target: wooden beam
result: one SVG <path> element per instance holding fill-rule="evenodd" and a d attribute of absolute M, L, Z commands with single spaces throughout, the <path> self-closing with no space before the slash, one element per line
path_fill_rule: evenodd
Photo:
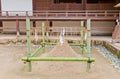
<path fill-rule="evenodd" d="M 82 9 L 85 10 L 86 10 L 86 8 L 87 0 L 82 0 Z"/>

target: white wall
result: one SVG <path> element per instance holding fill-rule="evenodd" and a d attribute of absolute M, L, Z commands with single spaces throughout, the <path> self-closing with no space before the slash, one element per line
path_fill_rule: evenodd
<path fill-rule="evenodd" d="M 4 11 L 32 11 L 28 13 L 30 14 L 28 15 L 32 15 L 33 7 L 32 3 L 33 5 L 32 0 L 1 0 L 1 10 Z M 9 16 L 10 14 L 11 16 L 17 14 L 21 15 L 25 15 L 25 13 L 23 12 L 9 12 Z M 6 15 L 5 12 L 2 12 L 3 15 Z"/>

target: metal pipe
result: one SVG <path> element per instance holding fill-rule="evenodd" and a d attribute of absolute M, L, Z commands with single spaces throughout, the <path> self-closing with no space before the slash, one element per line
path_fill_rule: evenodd
<path fill-rule="evenodd" d="M 69 57 L 71 58 L 67 57 L 32 57 L 26 58 L 28 57 L 24 57 L 23 56 L 22 61 L 84 61 L 82 62 L 86 61 L 93 62 L 96 60 L 93 58 L 89 58 L 91 59 L 87 58 L 73 58 Z"/>
<path fill-rule="evenodd" d="M 30 44 L 31 46 L 30 35 L 30 19 L 28 18 L 26 18 L 26 26 L 27 38 L 27 49 L 28 57 L 27 55 L 28 59 L 31 55 L 31 48 Z M 30 72 L 32 68 L 31 61 L 28 63 L 29 69 Z"/>

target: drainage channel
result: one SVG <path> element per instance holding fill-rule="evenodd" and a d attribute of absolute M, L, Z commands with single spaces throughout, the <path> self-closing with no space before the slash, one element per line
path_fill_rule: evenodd
<path fill-rule="evenodd" d="M 119 58 L 116 56 L 111 52 L 103 46 L 101 45 L 97 45 L 99 46 L 93 46 L 93 48 L 95 48 L 99 49 L 101 54 L 109 60 L 111 61 L 111 63 L 116 67 L 114 68 L 120 69 L 120 58 Z"/>

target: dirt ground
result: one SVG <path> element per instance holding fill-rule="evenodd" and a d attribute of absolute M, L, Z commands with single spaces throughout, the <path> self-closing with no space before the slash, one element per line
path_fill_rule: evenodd
<path fill-rule="evenodd" d="M 39 62 L 32 62 L 32 72 L 28 72 L 28 65 L 23 63 L 21 60 L 22 57 L 26 56 L 26 52 L 27 50 L 25 46 L 6 46 L 0 45 L 0 79 L 120 79 L 120 70 L 117 69 L 113 67 L 113 65 L 104 57 L 99 53 L 100 51 L 98 49 L 92 48 L 92 57 L 94 57 L 96 59 L 94 63 L 91 64 L 91 68 L 90 72 L 86 72 L 86 63 L 84 62 L 43 62 L 45 61 Z M 65 53 L 65 56 L 75 57 L 79 57 L 79 55 L 75 53 Z M 41 55 L 44 56 L 54 56 L 50 54 L 52 53 L 50 52 L 47 54 Z M 77 48 L 74 48 L 74 50 L 78 52 L 81 49 Z M 59 54 L 56 54 L 60 56 L 63 55 L 64 57 L 63 53 Z M 33 49 L 36 47 L 32 47 Z M 54 51 L 58 51 L 56 50 L 54 49 Z M 59 49 L 62 51 L 64 50 Z M 73 50 L 71 49 L 70 49 L 71 51 Z M 51 49 L 53 48 L 48 48 Z"/>

